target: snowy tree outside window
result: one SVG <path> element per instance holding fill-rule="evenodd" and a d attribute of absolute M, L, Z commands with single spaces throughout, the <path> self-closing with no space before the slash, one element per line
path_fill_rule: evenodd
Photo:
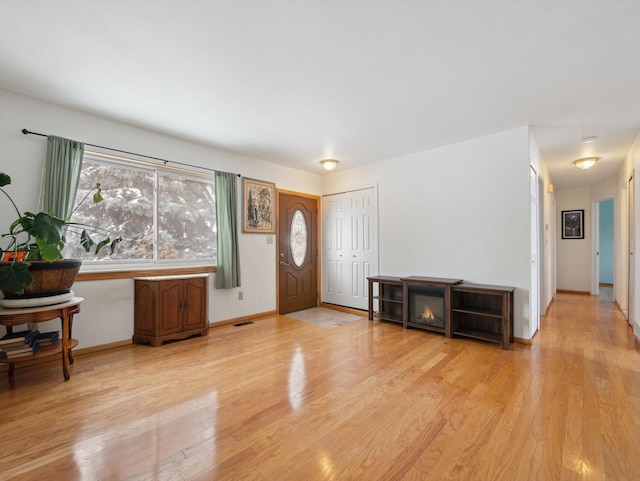
<path fill-rule="evenodd" d="M 85 153 L 78 191 L 76 197 L 76 204 L 99 182 L 102 188 L 103 202 L 97 204 L 85 202 L 72 214 L 71 221 L 106 228 L 110 234 L 124 238 L 113 256 L 108 249 L 102 249 L 97 258 L 85 252 L 78 242 L 69 242 L 64 252 L 65 257 L 82 259 L 89 265 L 153 263 L 191 263 L 204 262 L 215 265 L 217 250 L 217 240 L 214 180 L 213 176 L 138 165 L 100 159 Z"/>

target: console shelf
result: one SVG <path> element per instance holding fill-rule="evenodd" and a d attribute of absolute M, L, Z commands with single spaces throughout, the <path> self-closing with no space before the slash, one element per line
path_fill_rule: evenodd
<path fill-rule="evenodd" d="M 509 343 L 514 343 L 513 328 L 513 305 L 514 287 L 500 286 L 466 283 L 459 279 L 446 279 L 442 278 L 373 276 L 368 278 L 369 284 L 369 320 L 381 320 L 401 324 L 406 328 L 416 328 L 444 334 L 447 337 L 464 337 L 502 344 L 503 349 L 509 349 Z M 441 289 L 444 303 L 443 327 L 414 321 L 409 313 L 410 293 L 414 288 L 420 289 L 422 287 Z M 378 311 L 374 312 L 374 300 L 378 300 Z M 374 291 L 374 284 L 377 284 L 377 296 Z"/>
<path fill-rule="evenodd" d="M 511 287 L 464 283 L 452 286 L 452 306 L 451 325 L 452 335 L 483 340 L 502 344 L 503 349 L 509 349 L 509 343 L 514 342 L 513 333 L 513 297 L 515 288 Z"/>
<path fill-rule="evenodd" d="M 369 285 L 369 320 L 377 319 L 402 324 L 403 320 L 403 308 L 404 304 L 403 297 L 403 285 L 401 279 L 397 277 L 382 276 L 368 277 Z M 378 312 L 373 312 L 373 301 L 378 300 Z M 372 295 L 374 291 L 374 283 L 378 283 L 378 295 Z"/>
<path fill-rule="evenodd" d="M 453 335 L 458 336 L 499 343 L 503 343 L 502 335 L 498 334 L 494 334 L 487 331 L 483 331 L 468 329 L 460 329 L 453 331 Z"/>
<path fill-rule="evenodd" d="M 480 308 L 475 308 L 471 306 L 462 306 L 454 309 L 453 308 L 454 312 L 473 314 L 477 314 L 485 316 L 490 317 L 502 318 L 502 311 L 500 310 Z"/>

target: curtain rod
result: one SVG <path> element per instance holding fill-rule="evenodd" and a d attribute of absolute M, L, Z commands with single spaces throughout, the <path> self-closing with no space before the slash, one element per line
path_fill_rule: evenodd
<path fill-rule="evenodd" d="M 216 172 L 216 170 L 191 164 L 168 160 L 160 158 L 136 153 L 118 149 L 97 145 L 89 143 L 83 143 L 86 145 L 112 151 L 136 156 L 151 159 L 158 161 L 163 162 L 165 165 L 169 163 L 194 168 L 205 170 L 205 171 Z M 22 129 L 22 133 L 25 135 L 35 135 L 49 138 L 49 135 L 30 131 L 26 129 Z M 234 174 L 238 176 L 236 177 L 241 177 L 241 174 Z"/>

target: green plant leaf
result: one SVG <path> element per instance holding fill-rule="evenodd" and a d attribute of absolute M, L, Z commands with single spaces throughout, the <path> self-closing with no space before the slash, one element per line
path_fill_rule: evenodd
<path fill-rule="evenodd" d="M 63 220 L 49 214 L 40 211 L 34 218 L 32 228 L 31 226 L 32 231 L 27 231 L 35 237 L 43 240 L 47 244 L 55 244 L 59 242 L 63 239 L 65 222 Z"/>
<path fill-rule="evenodd" d="M 13 262 L 0 267 L 0 284 L 5 289 L 16 294 L 24 294 L 24 287 L 31 285 L 33 283 L 34 279 L 28 269 L 30 265 L 28 262 Z"/>
<path fill-rule="evenodd" d="M 101 194 L 102 190 L 101 189 L 101 185 L 100 183 L 96 183 L 95 190 L 96 188 L 96 191 L 93 196 L 93 202 L 96 203 L 102 202 L 104 200 Z"/>
<path fill-rule="evenodd" d="M 123 239 L 120 235 L 119 237 L 115 239 L 111 242 L 110 249 L 110 253 L 113 254 L 116 250 L 118 245 Z"/>
<path fill-rule="evenodd" d="M 87 230 L 83 230 L 80 237 L 80 241 L 82 246 L 85 250 L 87 252 L 89 252 L 91 248 L 95 243 L 94 242 L 88 233 Z"/>
<path fill-rule="evenodd" d="M 107 237 L 98 243 L 95 248 L 95 254 L 97 255 L 102 248 L 103 247 L 107 245 L 111 242 L 109 238 Z"/>
<path fill-rule="evenodd" d="M 37 243 L 33 243 L 25 246 L 23 246 L 25 250 L 29 251 L 28 252 L 26 260 L 28 261 L 33 260 L 42 260 L 42 259 L 39 247 L 38 247 Z"/>
<path fill-rule="evenodd" d="M 7 174 L 3 173 L 5 172 L 0 171 L 0 187 L 11 184 L 11 177 Z"/>
<path fill-rule="evenodd" d="M 62 250 L 63 245 L 62 243 L 56 244 L 47 244 L 41 243 L 39 239 L 37 242 L 40 250 L 40 255 L 43 260 L 50 262 L 56 261 L 62 257 L 61 248 Z"/>
<path fill-rule="evenodd" d="M 14 236 L 18 234 L 22 231 L 27 232 L 32 228 L 33 222 L 33 214 L 29 212 L 25 212 L 24 216 L 22 216 L 11 223 L 10 228 L 10 234 Z M 21 230 L 17 228 L 21 227 Z"/>

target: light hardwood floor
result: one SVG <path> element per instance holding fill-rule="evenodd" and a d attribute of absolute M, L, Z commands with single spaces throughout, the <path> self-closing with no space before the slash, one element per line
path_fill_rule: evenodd
<path fill-rule="evenodd" d="M 69 382 L 63 382 L 59 360 L 17 370 L 13 389 L 4 374 L 0 379 L 0 479 L 5 480 L 381 480 L 545 480 L 640 480 L 640 353 L 635 351 L 632 331 L 608 298 L 559 294 L 531 347 L 516 343 L 511 351 L 503 351 L 498 345 L 443 336 L 362 319 L 335 329 L 326 329 L 281 316 L 269 318 L 241 327 L 226 326 L 212 329 L 209 336 L 152 348 L 138 345 L 78 356 Z"/>

